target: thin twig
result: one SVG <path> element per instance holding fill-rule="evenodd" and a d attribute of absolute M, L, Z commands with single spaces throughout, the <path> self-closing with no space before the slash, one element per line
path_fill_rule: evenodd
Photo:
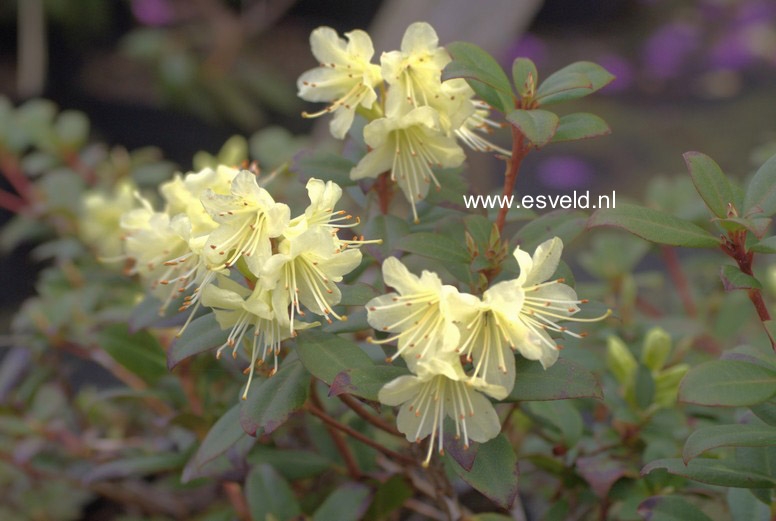
<path fill-rule="evenodd" d="M 688 316 L 695 317 L 697 313 L 697 310 L 693 300 L 690 287 L 687 279 L 681 267 L 678 256 L 675 249 L 670 246 L 662 246 L 661 249 L 664 261 L 665 262 L 670 276 L 675 286 Z"/>
<path fill-rule="evenodd" d="M 249 512 L 247 503 L 243 494 L 240 484 L 235 482 L 224 482 L 222 485 L 225 493 L 231 504 L 239 521 L 251 521 L 251 516 Z"/>
<path fill-rule="evenodd" d="M 347 394 L 339 395 L 340 400 L 351 409 L 359 416 L 374 426 L 397 437 L 404 438 L 404 435 L 391 425 L 386 422 L 381 418 L 370 413 L 360 405 L 359 401 L 352 396 Z"/>
<path fill-rule="evenodd" d="M 411 458 L 387 448 L 348 426 L 330 417 L 324 412 L 311 404 L 307 404 L 305 408 L 311 413 L 316 416 L 329 425 L 347 434 L 357 440 L 379 451 L 390 458 L 408 465 L 415 465 L 418 463 Z"/>
<path fill-rule="evenodd" d="M 332 425 L 326 424 L 325 426 L 332 440 L 343 459 L 349 474 L 354 479 L 359 479 L 362 474 L 353 454 L 346 442 L 341 433 L 335 429 Z M 323 406 L 317 394 L 315 387 L 315 379 L 312 379 L 310 394 L 311 401 L 315 404 L 315 407 L 323 411 Z"/>

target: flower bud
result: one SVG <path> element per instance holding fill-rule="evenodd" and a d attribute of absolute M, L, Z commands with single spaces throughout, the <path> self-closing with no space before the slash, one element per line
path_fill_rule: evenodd
<path fill-rule="evenodd" d="M 607 340 L 607 352 L 606 363 L 608 368 L 613 374 L 620 384 L 625 385 L 630 381 L 638 364 L 635 358 L 622 340 L 616 336 L 610 336 Z"/>
<path fill-rule="evenodd" d="M 665 363 L 668 356 L 671 350 L 672 344 L 670 336 L 666 331 L 659 327 L 654 327 L 647 334 L 644 342 L 644 346 L 641 355 L 641 362 L 653 371 L 657 371 L 661 369 Z"/>
<path fill-rule="evenodd" d="M 670 407 L 675 403 L 677 396 L 680 383 L 682 379 L 689 369 L 689 365 L 685 364 L 678 364 L 663 371 L 655 377 L 655 384 L 656 388 L 655 399 L 655 403 L 664 407 Z"/>

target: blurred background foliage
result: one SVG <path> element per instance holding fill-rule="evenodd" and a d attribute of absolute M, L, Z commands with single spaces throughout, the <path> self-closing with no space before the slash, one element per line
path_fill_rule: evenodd
<path fill-rule="evenodd" d="M 613 128 L 610 138 L 561 145 L 527 158 L 517 188 L 522 193 L 618 192 L 618 201 L 631 198 L 701 224 L 709 219 L 684 170 L 681 153 L 695 148 L 710 153 L 730 176 L 743 179 L 776 151 L 774 84 L 776 77 L 776 4 L 768 0 L 558 0 L 488 3 L 458 1 L 248 0 L 21 0 L 0 3 L 0 154 L 2 201 L 2 368 L 0 372 L 0 444 L 0 454 L 0 520 L 194 519 L 232 519 L 231 491 L 202 479 L 180 484 L 180 470 L 211 425 L 229 409 L 236 381 L 222 378 L 237 371 L 198 358 L 188 370 L 204 376 L 195 385 L 221 390 L 192 402 L 191 380 L 169 374 L 157 339 L 116 326 L 99 333 L 105 352 L 95 349 L 94 321 L 120 323 L 142 294 L 137 284 L 89 256 L 81 240 L 103 232 L 78 227 L 82 194 L 107 189 L 116 213 L 94 221 L 116 220 L 131 196 L 121 183 L 150 188 L 176 171 L 255 159 L 271 170 L 313 143 L 326 149 L 326 131 L 298 115 L 305 106 L 295 97 L 295 77 L 314 65 L 307 42 L 310 30 L 325 23 L 341 32 L 363 26 L 376 34 L 377 51 L 396 46 L 409 16 L 433 22 L 445 42 L 464 38 L 483 45 L 506 65 L 519 55 L 535 60 L 541 74 L 581 58 L 599 62 L 618 77 L 602 94 L 567 108 L 599 113 Z M 730 423 L 748 412 L 695 407 L 673 408 L 677 383 L 686 368 L 749 339 L 762 337 L 743 293 L 720 291 L 717 257 L 680 254 L 695 299 L 692 310 L 681 299 L 663 262 L 667 252 L 621 234 L 596 232 L 569 257 L 581 292 L 618 308 L 622 323 L 597 332 L 600 350 L 576 349 L 571 341 L 562 355 L 601 376 L 605 400 L 538 402 L 517 409 L 506 428 L 521 460 L 522 519 L 587 519 L 603 503 L 601 519 L 639 520 L 638 505 L 651 495 L 690 488 L 691 500 L 713 519 L 768 520 L 767 496 L 699 484 L 656 472 L 640 480 L 639 469 L 654 459 L 676 456 L 692 429 L 710 422 Z M 288 481 L 314 492 L 322 470 L 341 464 L 320 425 L 310 425 L 313 452 L 297 447 L 251 451 L 251 486 Z M 485 194 L 501 183 L 499 161 L 484 156 L 472 160 L 473 189 Z M 151 370 L 141 378 L 119 354 L 127 345 L 148 347 L 139 356 Z M 776 299 L 776 266 L 758 265 L 768 296 Z M 385 497 L 404 497 L 411 489 L 401 479 L 380 485 Z M 246 473 L 220 452 L 208 471 Z M 376 519 L 395 514 L 389 502 L 375 499 L 366 515 Z M 554 231 L 570 243 L 582 230 L 564 220 Z M 310 513 L 323 498 L 312 492 L 298 508 Z M 117 237 L 104 237 L 101 255 L 115 255 Z M 156 422 L 172 406 L 179 410 L 171 426 Z M 235 450 L 246 455 L 254 442 L 244 438 Z M 361 449 L 358 460 L 367 468 L 373 454 Z M 494 506 L 478 496 L 470 504 L 486 509 Z"/>

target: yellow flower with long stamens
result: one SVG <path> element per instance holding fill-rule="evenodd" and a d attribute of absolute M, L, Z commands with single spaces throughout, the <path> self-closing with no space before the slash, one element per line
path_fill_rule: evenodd
<path fill-rule="evenodd" d="M 453 79 L 442 83 L 441 78 L 442 69 L 452 60 L 445 48 L 439 46 L 438 36 L 432 26 L 425 22 L 416 22 L 407 27 L 402 40 L 400 50 L 383 53 L 381 57 L 381 68 L 383 76 L 390 86 L 387 102 L 388 106 L 399 101 L 407 102 L 413 107 L 430 106 L 438 112 L 442 131 L 447 134 L 459 127 L 474 110 L 470 100 L 473 92 L 464 79 Z"/>
<path fill-rule="evenodd" d="M 250 364 L 246 370 L 249 376 L 241 399 L 246 399 L 252 380 L 255 369 L 265 361 L 268 354 L 274 357 L 274 366 L 269 375 L 274 375 L 278 368 L 278 358 L 282 341 L 296 335 L 296 331 L 318 325 L 314 323 L 297 322 L 295 329 L 290 330 L 283 314 L 276 313 L 272 306 L 272 292 L 259 288 L 252 290 L 226 277 L 220 277 L 217 286 L 211 283 L 203 290 L 202 303 L 213 309 L 217 321 L 222 329 L 231 329 L 226 342 L 217 349 L 216 356 L 220 358 L 222 351 L 228 347 L 232 349 L 232 356 L 236 358 L 238 350 L 250 328 L 254 328 L 250 344 Z"/>
<path fill-rule="evenodd" d="M 532 256 L 518 247 L 512 252 L 520 268 L 520 275 L 515 281 L 522 289 L 524 293 L 523 302 L 516 314 L 526 339 L 517 345 L 517 350 L 527 359 L 540 360 L 545 368 L 553 364 L 558 356 L 558 351 L 561 347 L 550 336 L 548 332 L 560 333 L 577 338 L 584 337 L 587 333 L 577 333 L 558 323 L 562 321 L 567 321 L 583 323 L 602 320 L 612 313 L 608 309 L 604 315 L 594 318 L 579 318 L 572 316 L 580 311 L 579 305 L 587 303 L 587 299 L 579 299 L 574 289 L 564 283 L 564 278 L 548 280 L 557 270 L 563 247 L 561 239 L 555 237 L 539 245 Z"/>
<path fill-rule="evenodd" d="M 195 236 L 208 233 L 218 227 L 218 223 L 214 221 L 201 202 L 202 198 L 208 190 L 216 194 L 226 195 L 230 193 L 232 182 L 240 170 L 220 164 L 216 169 L 205 168 L 197 172 L 190 172 L 185 175 L 176 174 L 173 179 L 160 185 L 159 191 L 166 203 L 165 212 L 172 216 L 184 214 L 188 217 L 191 224 L 190 235 Z"/>
<path fill-rule="evenodd" d="M 466 157 L 453 138 L 447 136 L 440 130 L 438 113 L 430 107 L 413 108 L 405 102 L 397 102 L 388 108 L 387 116 L 373 121 L 364 128 L 364 139 L 371 149 L 350 172 L 351 179 L 374 178 L 387 171 L 391 172 L 391 179 L 397 183 L 411 205 L 414 218 L 418 223 L 416 203 L 426 196 L 432 182 L 440 189 L 440 184 L 431 167 L 456 167 L 461 165 Z"/>
<path fill-rule="evenodd" d="M 329 106 L 317 113 L 303 113 L 304 117 L 316 117 L 330 113 L 335 113 L 330 125 L 330 130 L 333 136 L 339 139 L 344 138 L 353 121 L 356 109 L 360 106 L 370 110 L 377 99 L 374 87 L 381 82 L 380 67 L 369 62 L 375 52 L 369 35 L 360 29 L 345 33 L 347 41 L 339 37 L 334 29 L 327 27 L 320 27 L 313 31 L 310 37 L 312 52 L 321 65 L 302 74 L 297 81 L 298 94 L 302 99 L 315 102 L 332 102 Z"/>
<path fill-rule="evenodd" d="M 412 369 L 422 358 L 433 358 L 442 353 L 452 353 L 458 344 L 459 332 L 454 323 L 449 309 L 451 297 L 458 292 L 453 286 L 443 285 L 436 272 L 423 271 L 420 277 L 413 274 L 395 257 L 390 257 L 383 262 L 382 271 L 385 284 L 397 292 L 375 297 L 366 304 L 368 323 L 376 330 L 392 334 L 381 341 L 370 337 L 369 342 L 380 344 L 397 342 L 397 352 L 387 359 L 391 362 L 401 355 Z"/>
<path fill-rule="evenodd" d="M 439 453 L 443 454 L 445 431 L 444 426 L 447 416 L 454 421 L 456 431 L 454 437 L 458 439 L 463 437 L 464 447 L 469 448 L 470 440 L 484 442 L 496 437 L 502 428 L 492 403 L 481 393 L 487 394 L 497 399 L 503 399 L 509 393 L 502 387 L 489 384 L 479 378 L 471 378 L 465 374 L 455 353 L 446 356 L 438 356 L 418 363 L 414 369 L 415 375 L 402 376 L 384 385 L 378 393 L 379 402 L 391 406 L 401 406 L 397 419 L 397 427 L 411 442 L 419 442 L 430 435 L 427 454 L 423 465 L 428 466 L 436 440 Z"/>
<path fill-rule="evenodd" d="M 339 250 L 331 233 L 321 227 L 314 227 L 296 236 L 285 238 L 278 244 L 276 253 L 266 261 L 260 274 L 259 282 L 265 288 L 273 291 L 273 304 L 276 309 L 283 309 L 288 315 L 289 328 L 294 329 L 295 315 L 305 316 L 302 306 L 331 322 L 330 316 L 340 320 L 345 318 L 332 309 L 341 300 L 341 293 L 336 283 L 340 282 L 343 276 L 355 269 L 361 263 L 362 253 L 356 249 Z"/>
<path fill-rule="evenodd" d="M 490 107 L 484 102 L 477 100 L 472 100 L 475 110 L 458 128 L 453 131 L 456 137 L 470 148 L 480 152 L 495 152 L 511 158 L 511 151 L 493 143 L 482 135 L 482 133 L 490 134 L 496 129 L 502 128 L 500 124 L 490 119 Z"/>
<path fill-rule="evenodd" d="M 248 170 L 241 170 L 232 181 L 230 195 L 220 195 L 208 189 L 202 199 L 202 203 L 210 215 L 219 226 L 208 235 L 204 251 L 205 259 L 213 270 L 231 267 L 240 259 L 244 259 L 250 271 L 255 275 L 259 273 L 263 264 L 272 254 L 271 239 L 280 236 L 288 225 L 290 217 L 290 208 L 282 203 L 276 203 L 268 192 L 257 184 L 256 176 Z"/>

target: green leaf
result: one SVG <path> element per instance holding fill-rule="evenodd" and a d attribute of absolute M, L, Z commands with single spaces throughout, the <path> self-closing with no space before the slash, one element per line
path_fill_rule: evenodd
<path fill-rule="evenodd" d="M 312 375 L 330 385 L 340 373 L 349 369 L 358 368 L 372 368 L 374 364 L 367 354 L 356 344 L 349 340 L 330 333 L 313 330 L 299 332 L 296 342 L 295 351 L 298 355 L 302 363 Z"/>
<path fill-rule="evenodd" d="M 392 513 L 401 508 L 405 501 L 412 497 L 414 494 L 413 488 L 409 485 L 405 477 L 399 474 L 395 474 L 385 482 L 380 484 L 375 493 L 373 500 L 364 516 L 364 521 L 378 521 L 388 518 Z"/>
<path fill-rule="evenodd" d="M 758 170 L 749 185 L 747 189 L 744 202 L 745 214 L 747 216 L 752 213 L 760 213 L 766 216 L 770 216 L 776 213 L 776 156 L 771 156 Z"/>
<path fill-rule="evenodd" d="M 750 410 L 761 420 L 771 426 L 776 426 L 776 402 L 765 402 L 750 406 Z"/>
<path fill-rule="evenodd" d="M 458 41 L 449 44 L 445 47 L 452 57 L 452 61 L 446 66 L 442 73 L 442 81 L 457 78 L 464 78 L 479 97 L 489 104 L 503 112 L 507 112 L 513 105 L 513 93 L 509 80 L 499 64 L 491 55 L 479 47 L 471 43 Z"/>
<path fill-rule="evenodd" d="M 567 93 L 574 96 L 580 91 L 587 90 L 592 92 L 592 83 L 586 75 L 578 72 L 571 72 L 562 74 L 554 74 L 547 78 L 539 87 L 536 94 L 535 99 L 541 104 L 542 99 L 551 97 L 557 101 L 563 101 L 563 96 Z"/>
<path fill-rule="evenodd" d="M 724 289 L 727 291 L 742 289 L 761 289 L 762 285 L 757 279 L 750 275 L 743 273 L 737 266 L 729 265 L 723 265 L 720 272 L 720 276 Z"/>
<path fill-rule="evenodd" d="M 541 147 L 549 143 L 554 135 L 559 125 L 559 117 L 554 113 L 539 109 L 527 110 L 519 109 L 510 112 L 506 115 L 506 119 L 516 127 L 528 140 L 533 145 L 537 147 Z"/>
<path fill-rule="evenodd" d="M 753 245 L 748 249 L 755 252 L 771 254 L 776 253 L 776 236 L 772 236 L 764 239 Z"/>
<path fill-rule="evenodd" d="M 727 360 L 718 360 L 705 363 L 691 369 L 681 382 L 679 393 L 680 400 L 686 403 L 709 406 L 749 406 L 771 399 L 776 393 L 776 371 L 757 365 L 741 361 Z"/>
<path fill-rule="evenodd" d="M 310 450 L 296 449 L 283 449 L 256 445 L 247 460 L 254 466 L 263 463 L 273 465 L 286 479 L 293 480 L 316 476 L 331 467 L 332 462 L 323 456 Z"/>
<path fill-rule="evenodd" d="M 511 445 L 505 435 L 501 434 L 495 438 L 479 446 L 474 464 L 471 470 L 467 471 L 451 458 L 445 458 L 449 465 L 460 478 L 501 507 L 507 509 L 511 507 L 518 493 L 518 477 L 517 458 Z"/>
<path fill-rule="evenodd" d="M 481 513 L 470 517 L 470 521 L 512 521 L 513 519 L 512 517 L 497 513 Z"/>
<path fill-rule="evenodd" d="M 356 483 L 348 483 L 341 486 L 328 496 L 321 506 L 316 510 L 312 517 L 313 521 L 358 521 L 362 516 L 368 507 L 370 492 L 369 488 L 362 484 Z"/>
<path fill-rule="evenodd" d="M 245 484 L 245 495 L 252 520 L 259 521 L 271 520 L 286 521 L 297 518 L 302 514 L 301 509 L 288 483 L 270 465 L 262 464 L 253 468 L 248 475 Z"/>
<path fill-rule="evenodd" d="M 163 452 L 157 454 L 134 456 L 127 457 L 100 464 L 88 472 L 84 478 L 87 483 L 92 483 L 100 481 L 137 476 L 143 476 L 171 470 L 181 467 L 191 454 L 183 452 Z"/>
<path fill-rule="evenodd" d="M 768 488 L 776 486 L 776 478 L 747 469 L 735 463 L 711 459 L 697 459 L 690 461 L 686 466 L 681 458 L 666 458 L 651 462 L 642 469 L 641 475 L 644 476 L 657 469 L 665 469 L 668 473 L 704 483 L 721 486 L 745 488 Z"/>
<path fill-rule="evenodd" d="M 516 90 L 522 98 L 535 93 L 539 78 L 537 69 L 533 61 L 528 58 L 522 57 L 518 57 L 513 61 L 512 70 L 513 81 Z"/>
<path fill-rule="evenodd" d="M 561 400 L 588 397 L 603 399 L 603 394 L 600 384 L 594 374 L 582 367 L 561 357 L 555 364 L 545 370 L 539 362 L 517 357 L 516 362 L 516 371 L 515 384 L 506 401 L 530 401 Z"/>
<path fill-rule="evenodd" d="M 531 252 L 541 243 L 557 235 L 566 246 L 584 230 L 587 220 L 587 215 L 581 211 L 560 209 L 549 212 L 525 224 L 514 236 L 511 241 L 525 250 Z"/>
<path fill-rule="evenodd" d="M 284 423 L 292 413 L 302 407 L 306 400 L 308 395 L 310 381 L 309 374 L 298 359 L 284 362 L 277 374 L 259 382 L 255 382 L 248 394 L 247 400 L 243 401 L 240 411 L 240 422 L 246 433 L 252 436 L 257 436 L 263 433 L 269 434 Z"/>
<path fill-rule="evenodd" d="M 382 238 L 382 244 L 370 244 L 366 245 L 366 249 L 372 256 L 381 261 L 388 257 L 397 249 L 395 245 L 400 239 L 409 233 L 409 226 L 407 222 L 395 216 L 389 215 L 379 215 L 369 219 L 364 228 L 364 235 L 371 239 Z"/>
<path fill-rule="evenodd" d="M 424 232 L 409 234 L 397 242 L 396 247 L 401 250 L 437 260 L 442 261 L 468 264 L 470 259 L 464 247 L 446 236 L 434 233 Z"/>
<path fill-rule="evenodd" d="M 578 442 L 582 435 L 584 427 L 582 418 L 579 412 L 571 402 L 567 401 L 555 400 L 557 401 L 542 401 L 530 402 L 527 406 L 530 413 L 539 418 L 546 424 L 550 425 L 556 429 L 566 447 L 572 447 Z"/>
<path fill-rule="evenodd" d="M 371 299 L 378 295 L 377 291 L 371 286 L 362 282 L 358 282 L 350 285 L 344 285 L 339 287 L 342 296 L 339 305 L 350 306 L 363 306 Z"/>
<path fill-rule="evenodd" d="M 708 156 L 699 152 L 687 152 L 683 156 L 696 189 L 703 199 L 708 207 L 717 217 L 724 218 L 728 217 L 728 205 L 735 203 L 735 195 L 728 179 L 715 161 Z"/>
<path fill-rule="evenodd" d="M 645 520 L 652 521 L 713 521 L 708 517 L 702 511 L 682 498 L 677 496 L 653 496 L 640 503 L 637 510 L 639 515 Z"/>
<path fill-rule="evenodd" d="M 651 242 L 676 246 L 681 246 L 697 248 L 711 248 L 719 246 L 720 240 L 694 224 L 661 211 L 629 204 L 620 204 L 615 208 L 598 210 L 589 218 L 588 227 L 609 226 L 620 228 Z"/>
<path fill-rule="evenodd" d="M 767 425 L 747 424 L 736 424 L 734 425 L 716 425 L 703 427 L 693 432 L 685 443 L 682 454 L 683 460 L 687 462 L 709 450 L 721 447 L 749 447 L 776 446 L 776 427 Z"/>
<path fill-rule="evenodd" d="M 727 490 L 727 503 L 732 515 L 733 521 L 768 521 L 771 519 L 770 514 L 770 509 L 756 498 L 749 490 L 742 489 L 731 488 Z"/>
<path fill-rule="evenodd" d="M 167 374 L 167 370 L 164 359 L 164 351 L 156 338 L 145 330 L 132 334 L 128 332 L 127 324 L 114 324 L 103 329 L 98 336 L 99 345 L 117 362 L 130 371 L 149 383 L 153 383 Z"/>
<path fill-rule="evenodd" d="M 60 113 L 54 125 L 54 130 L 61 143 L 72 150 L 76 149 L 84 145 L 88 139 L 90 124 L 86 115 L 80 112 L 71 110 L 65 110 Z"/>
<path fill-rule="evenodd" d="M 590 87 L 572 88 L 547 95 L 541 100 L 541 104 L 544 105 L 576 99 L 592 94 L 605 86 L 615 79 L 615 77 L 599 65 L 588 61 L 579 61 L 571 64 L 557 71 L 549 76 L 542 84 L 560 84 L 562 79 L 567 76 L 575 75 L 584 75 L 589 82 Z"/>
<path fill-rule="evenodd" d="M 611 130 L 609 126 L 603 119 L 596 115 L 588 113 L 574 113 L 560 117 L 558 127 L 556 132 L 552 139 L 553 143 L 560 142 L 575 141 L 603 136 L 611 134 Z"/>
<path fill-rule="evenodd" d="M 186 483 L 196 476 L 199 470 L 207 464 L 223 454 L 236 445 L 243 439 L 247 437 L 240 424 L 240 404 L 235 404 L 213 425 L 193 456 L 188 462 L 182 473 L 182 482 Z"/>
<path fill-rule="evenodd" d="M 215 348 L 225 343 L 229 333 L 229 330 L 222 330 L 217 321 L 214 313 L 210 313 L 194 319 L 186 328 L 181 336 L 175 339 L 167 353 L 167 368 L 171 370 L 182 361 L 190 357 Z"/>
<path fill-rule="evenodd" d="M 291 170 L 299 174 L 302 180 L 306 180 L 310 178 L 316 178 L 325 181 L 333 181 L 342 187 L 351 186 L 357 183 L 350 179 L 350 171 L 356 164 L 339 154 L 335 154 L 323 151 L 305 151 L 298 154 L 294 159 Z"/>
<path fill-rule="evenodd" d="M 470 215 L 464 218 L 464 223 L 466 230 L 474 240 L 476 245 L 480 248 L 479 254 L 483 256 L 484 250 L 490 241 L 491 233 L 494 228 L 493 222 L 481 215 Z"/>
<path fill-rule="evenodd" d="M 350 368 L 339 373 L 335 378 L 331 385 L 329 396 L 337 396 L 341 394 L 348 393 L 369 400 L 378 401 L 378 395 L 379 391 L 384 385 L 398 377 L 408 374 L 407 370 L 399 366 L 387 365 L 375 365 L 368 367 Z"/>
<path fill-rule="evenodd" d="M 634 393 L 636 404 L 640 409 L 645 409 L 651 405 L 654 399 L 655 393 L 655 383 L 652 376 L 651 370 L 646 366 L 642 364 L 639 364 L 636 374 Z"/>

